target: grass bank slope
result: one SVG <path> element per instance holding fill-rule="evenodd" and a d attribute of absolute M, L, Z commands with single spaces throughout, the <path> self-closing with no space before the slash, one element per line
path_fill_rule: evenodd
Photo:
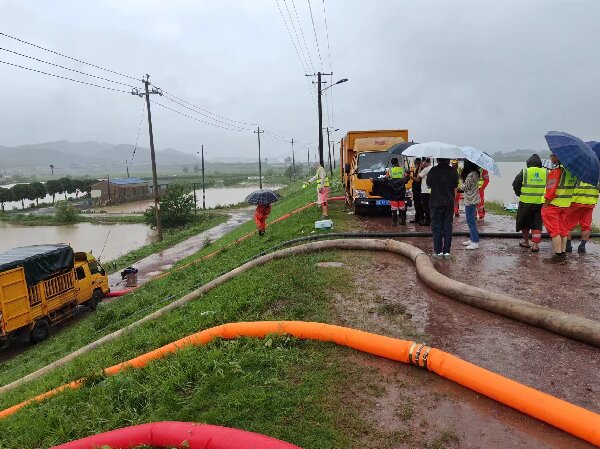
<path fill-rule="evenodd" d="M 157 362 L 142 370 L 131 370 L 110 378 L 92 375 L 84 388 L 59 395 L 42 403 L 29 406 L 0 422 L 0 448 L 46 447 L 76 438 L 122 426 L 159 420 L 185 420 L 225 425 L 263 433 L 309 448 L 345 447 L 349 441 L 340 422 L 339 381 L 344 375 L 342 350 L 319 342 L 305 342 L 287 338 L 273 338 L 265 340 L 218 341 L 205 347 L 187 349 Z M 15 391 L 0 397 L 0 407 L 6 407 L 68 381 L 97 372 L 103 367 L 122 361 L 199 330 L 227 322 L 272 319 L 328 320 L 331 314 L 329 296 L 332 286 L 342 291 L 348 287 L 343 268 L 315 269 L 318 261 L 340 259 L 336 252 L 325 252 L 275 262 L 246 273 L 162 318 L 139 327 L 133 332 Z M 233 268 L 257 253 L 286 240 L 310 234 L 321 212 L 315 207 L 273 225 L 262 238 L 255 236 L 229 248 L 213 258 L 177 271 L 171 275 L 147 284 L 132 294 L 100 307 L 96 312 L 56 334 L 50 339 L 0 366 L 0 382 L 5 384 L 145 315 Z M 314 189 L 300 190 L 296 184 L 284 191 L 284 198 L 273 207 L 272 220 L 314 200 Z M 253 223 L 248 223 L 179 264 L 185 264 L 226 245 L 253 229 Z M 343 230 L 347 215 L 340 204 L 331 211 L 338 230 Z"/>

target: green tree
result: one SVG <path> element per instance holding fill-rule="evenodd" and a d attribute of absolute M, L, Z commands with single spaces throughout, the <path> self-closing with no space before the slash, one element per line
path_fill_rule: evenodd
<path fill-rule="evenodd" d="M 13 201 L 21 201 L 22 209 L 26 208 L 23 201 L 29 197 L 31 188 L 29 184 L 16 184 L 10 189 L 13 197 Z"/>
<path fill-rule="evenodd" d="M 66 223 L 72 223 L 78 221 L 79 212 L 73 205 L 73 204 L 65 200 L 66 201 L 58 201 L 55 207 L 55 217 L 58 221 Z"/>
<path fill-rule="evenodd" d="M 67 177 L 64 177 L 59 179 L 62 188 L 61 192 L 65 194 L 65 200 L 67 200 L 67 194 L 71 194 L 76 192 L 76 187 L 74 184 L 72 179 Z"/>
<path fill-rule="evenodd" d="M 52 195 L 52 202 L 54 205 L 55 199 L 55 195 L 62 192 L 62 184 L 60 180 L 60 179 L 56 180 L 50 180 L 46 182 L 46 186 L 48 194 Z"/>
<path fill-rule="evenodd" d="M 45 184 L 44 184 L 40 182 L 34 182 L 30 184 L 31 188 L 31 194 L 28 198 L 28 199 L 36 201 L 36 205 L 39 206 L 39 200 L 40 198 L 44 198 L 47 194 L 47 190 Z"/>
<path fill-rule="evenodd" d="M 193 219 L 194 211 L 194 204 L 193 197 L 190 193 L 191 189 L 189 185 L 181 183 L 174 183 L 169 185 L 165 194 L 160 202 L 162 225 L 166 228 L 180 227 L 185 225 Z M 145 211 L 144 216 L 146 224 L 152 227 L 155 227 L 155 208 L 152 206 Z"/>
<path fill-rule="evenodd" d="M 5 203 L 8 202 L 13 201 L 13 196 L 11 190 L 6 188 L 1 188 L 0 186 L 0 199 L 1 209 L 4 213 L 5 209 Z"/>

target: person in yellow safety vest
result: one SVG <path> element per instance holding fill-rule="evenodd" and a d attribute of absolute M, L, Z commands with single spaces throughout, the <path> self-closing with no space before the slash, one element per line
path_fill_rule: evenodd
<path fill-rule="evenodd" d="M 563 264 L 567 263 L 566 254 L 566 249 L 568 236 L 570 229 L 567 228 L 566 213 L 572 202 L 572 197 L 576 182 L 576 178 L 564 167 L 560 165 L 560 161 L 553 153 L 550 157 L 552 163 L 557 167 L 548 173 L 546 188 L 546 192 L 544 196 L 545 201 L 542 207 L 542 220 L 552 239 L 553 252 L 553 256 L 546 261 L 552 263 Z"/>
<path fill-rule="evenodd" d="M 480 175 L 478 184 L 479 188 L 480 198 L 480 202 L 477 208 L 477 213 L 479 220 L 483 220 L 485 216 L 485 190 L 489 183 L 489 173 L 487 169 L 480 168 Z"/>
<path fill-rule="evenodd" d="M 566 213 L 566 225 L 569 230 L 566 249 L 566 252 L 572 252 L 571 238 L 573 228 L 579 224 L 581 227 L 581 240 L 578 249 L 578 253 L 586 253 L 586 243 L 589 241 L 591 230 L 593 210 L 598 202 L 599 192 L 598 186 L 594 186 L 590 184 L 584 183 L 580 180 L 577 180 L 573 192 L 572 202 Z"/>
<path fill-rule="evenodd" d="M 541 239 L 543 226 L 541 213 L 547 179 L 547 170 L 543 168 L 541 159 L 538 154 L 534 154 L 526 161 L 527 167 L 519 172 L 512 184 L 514 192 L 519 198 L 519 203 L 516 218 L 516 232 L 522 232 L 523 237 L 523 241 L 519 243 L 519 247 L 530 248 L 532 252 L 538 252 Z M 529 234 L 531 230 L 531 239 L 532 245 L 529 244 Z"/>
<path fill-rule="evenodd" d="M 316 174 L 311 178 L 304 184 L 303 183 L 303 188 L 306 188 L 308 184 L 316 181 L 317 187 L 317 203 L 322 209 L 322 219 L 328 218 L 328 201 L 330 190 L 330 184 L 329 177 L 326 171 L 323 166 L 319 162 L 315 162 L 314 166 L 316 169 Z"/>
<path fill-rule="evenodd" d="M 403 200 L 390 200 L 390 204 L 392 216 L 392 224 L 396 225 L 398 221 L 398 215 L 400 218 L 400 225 L 406 225 L 406 202 L 404 198 Z M 409 175 L 404 167 L 400 166 L 398 159 L 394 157 L 391 160 L 392 166 L 393 167 L 386 169 L 386 179 L 402 179 L 406 181 Z"/>

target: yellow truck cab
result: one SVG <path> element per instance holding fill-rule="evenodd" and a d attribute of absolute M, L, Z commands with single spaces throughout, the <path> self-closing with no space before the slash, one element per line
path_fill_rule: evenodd
<path fill-rule="evenodd" d="M 390 156 L 388 150 L 395 144 L 408 142 L 408 130 L 376 130 L 374 131 L 349 131 L 341 143 L 340 156 L 341 173 L 347 204 L 354 207 L 355 214 L 359 215 L 368 209 L 373 209 L 390 206 L 388 201 L 372 194 L 373 186 L 371 178 L 375 179 L 385 174 L 385 170 L 389 166 Z"/>
<path fill-rule="evenodd" d="M 74 253 L 70 245 L 39 245 L 16 248 L 0 254 L 0 341 L 25 333 L 29 333 L 31 342 L 38 342 L 48 338 L 50 326 L 69 318 L 77 306 L 84 305 L 93 310 L 109 291 L 108 279 L 104 270 L 91 254 L 83 253 Z"/>

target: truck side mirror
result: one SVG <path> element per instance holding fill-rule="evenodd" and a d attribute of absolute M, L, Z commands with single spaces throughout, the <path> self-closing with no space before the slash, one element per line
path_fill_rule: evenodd
<path fill-rule="evenodd" d="M 346 163 L 344 167 L 344 172 L 347 174 L 349 174 L 351 169 L 350 164 L 351 163 Z"/>

